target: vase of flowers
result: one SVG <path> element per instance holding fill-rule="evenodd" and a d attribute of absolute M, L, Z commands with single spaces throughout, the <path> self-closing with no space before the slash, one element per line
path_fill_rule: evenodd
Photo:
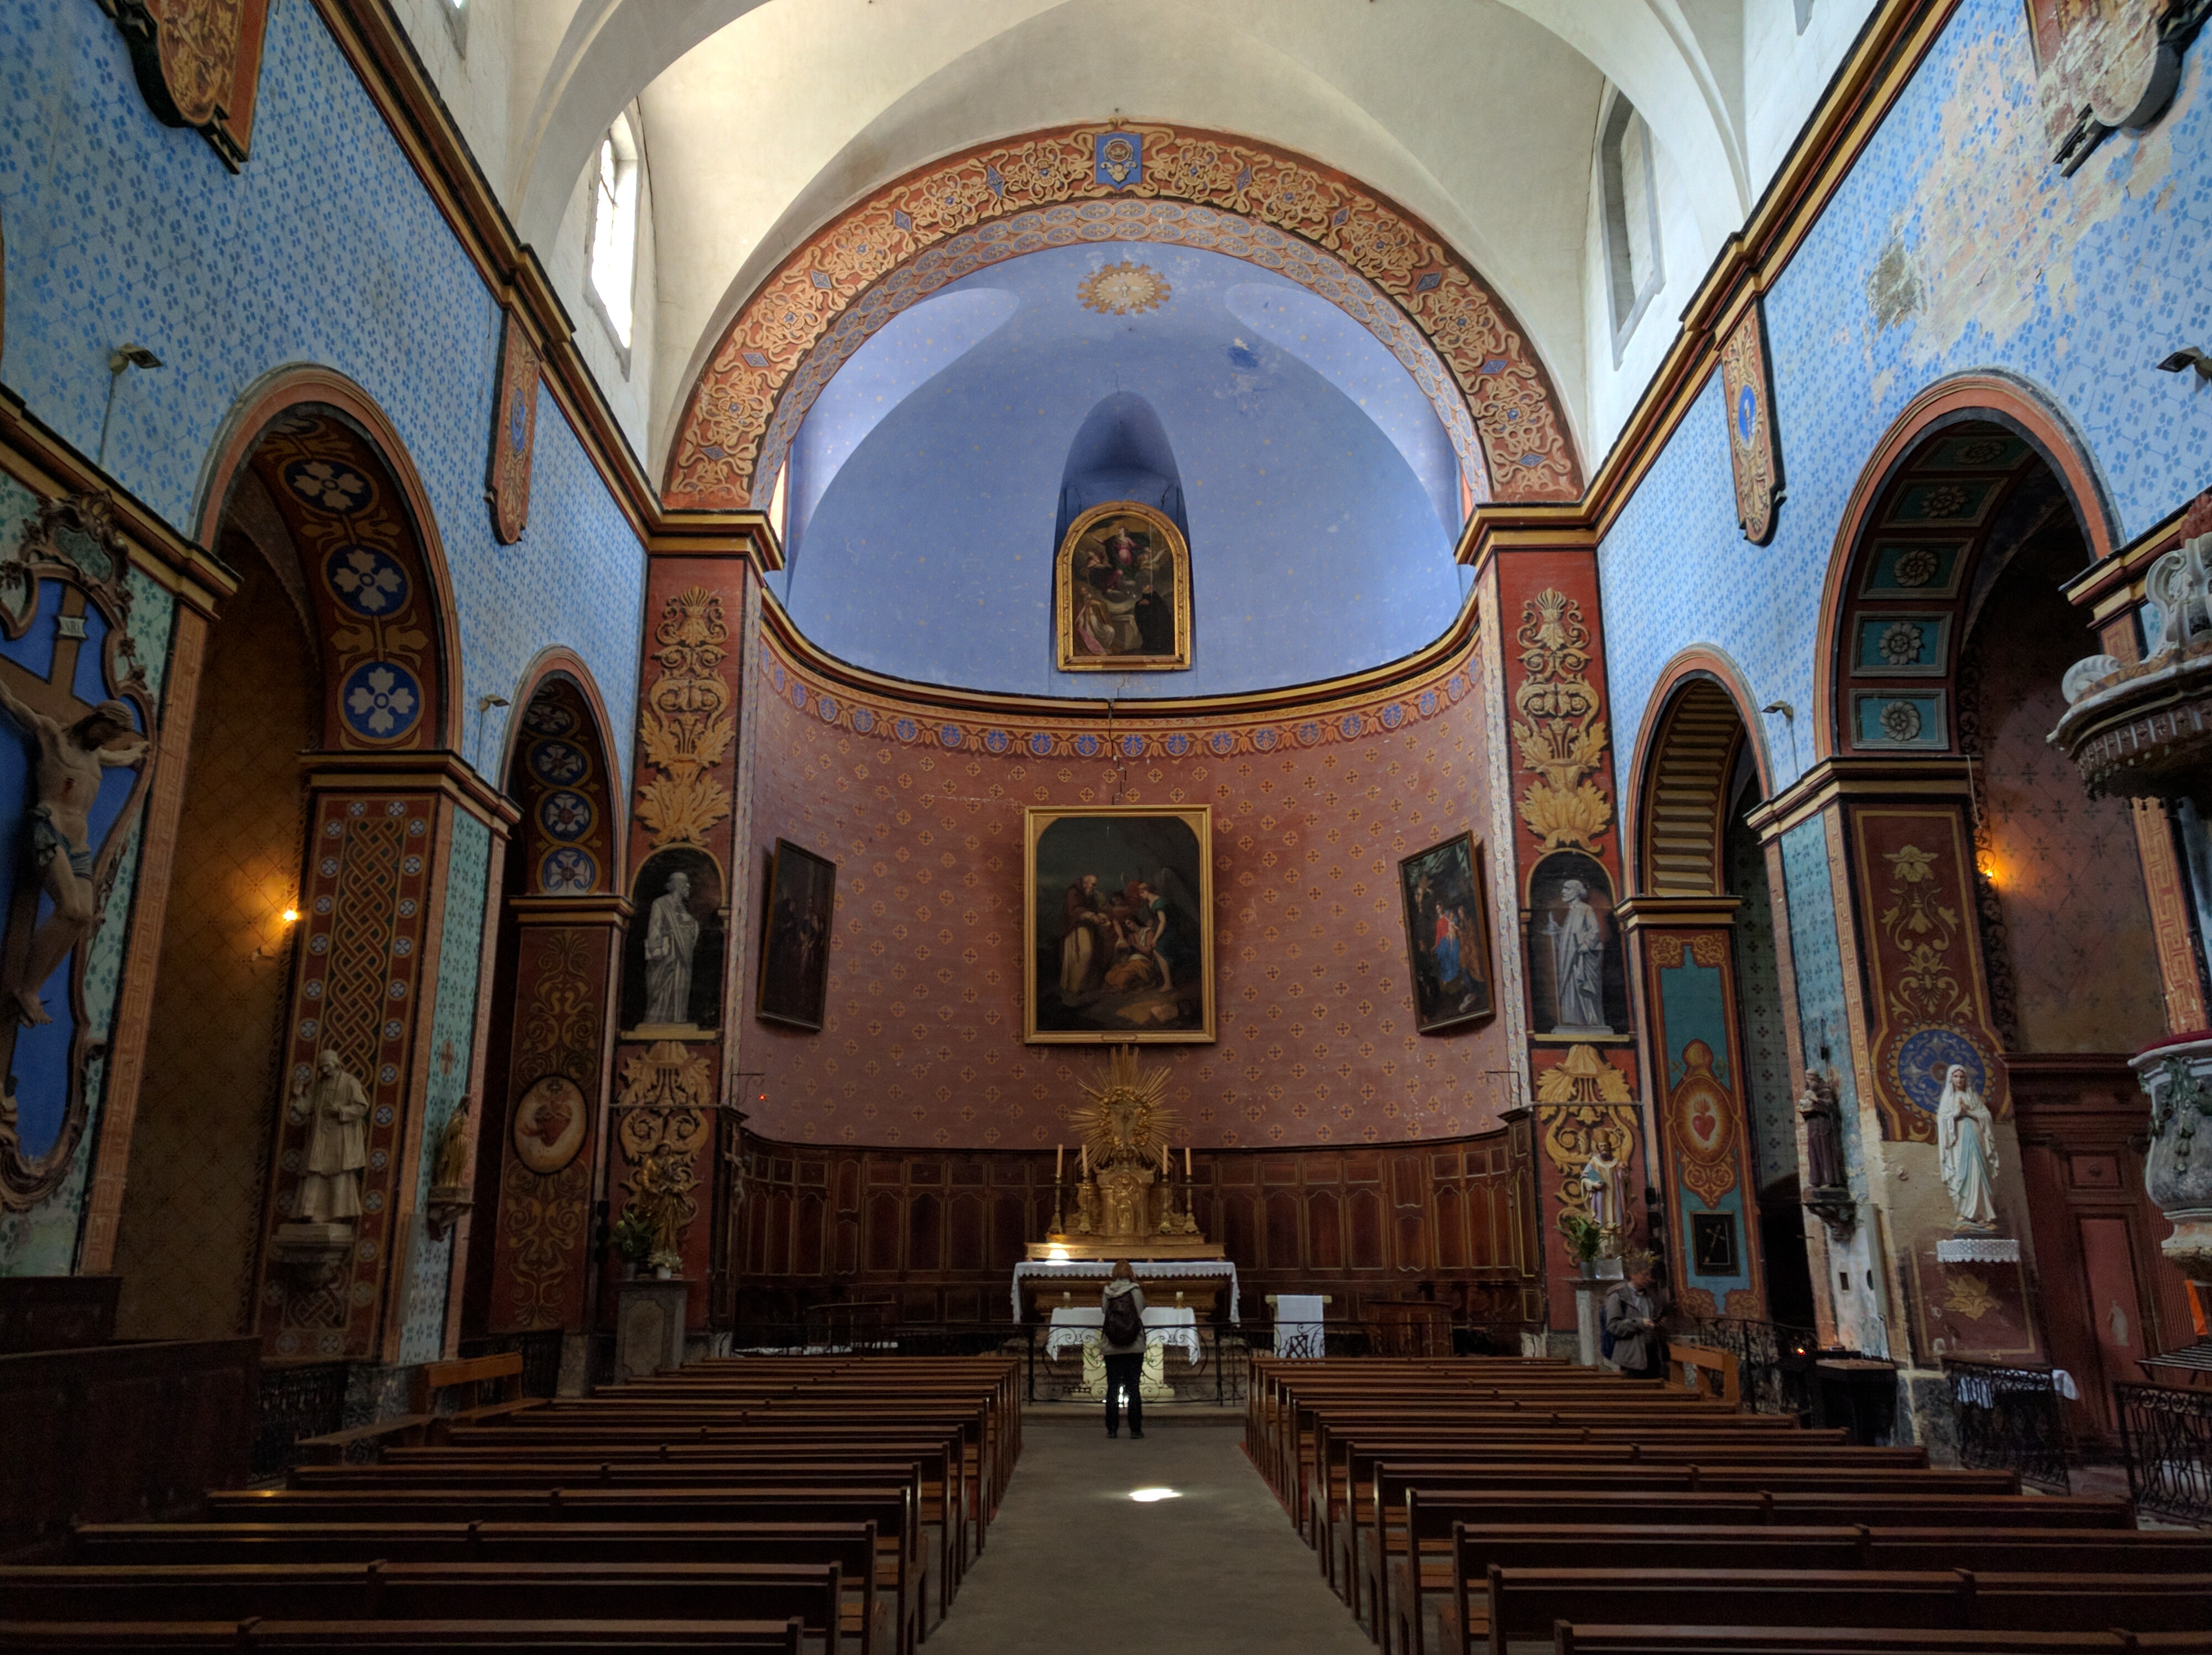
<path fill-rule="evenodd" d="M 657 1280 L 672 1280 L 682 1265 L 681 1255 L 672 1250 L 662 1250 L 651 1252 L 648 1262 Z"/>
<path fill-rule="evenodd" d="M 633 1208 L 625 1211 L 613 1226 L 611 1234 L 611 1244 L 623 1262 L 623 1280 L 635 1279 L 639 1269 L 648 1262 L 653 1251 L 653 1237 L 651 1226 L 643 1215 Z"/>

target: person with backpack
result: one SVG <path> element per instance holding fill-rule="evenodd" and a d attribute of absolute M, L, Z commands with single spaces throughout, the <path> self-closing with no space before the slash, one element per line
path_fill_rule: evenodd
<path fill-rule="evenodd" d="M 1653 1284 L 1653 1260 L 1648 1253 L 1636 1252 L 1624 1256 L 1626 1278 L 1613 1288 L 1604 1300 L 1600 1317 L 1601 1353 L 1627 1378 L 1649 1380 L 1664 1378 L 1664 1339 L 1656 1332 L 1662 1306 Z"/>
<path fill-rule="evenodd" d="M 1105 1424 L 1109 1439 L 1119 1437 L 1121 1394 L 1126 1390 L 1131 1438 L 1143 1438 L 1139 1382 L 1146 1348 L 1146 1331 L 1143 1319 L 1146 1300 L 1132 1265 L 1126 1261 L 1115 1263 L 1102 1295 L 1103 1322 L 1099 1346 L 1106 1372 Z"/>

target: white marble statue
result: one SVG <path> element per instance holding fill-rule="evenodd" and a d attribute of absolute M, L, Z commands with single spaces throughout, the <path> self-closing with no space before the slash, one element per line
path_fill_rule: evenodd
<path fill-rule="evenodd" d="M 699 923 L 690 910 L 689 874 L 679 871 L 671 875 L 666 889 L 651 907 L 644 952 L 647 970 L 646 1024 L 659 1025 L 678 1025 L 690 1023 L 693 958 L 699 935 Z"/>
<path fill-rule="evenodd" d="M 337 1052 L 325 1050 L 320 1056 L 312 1082 L 305 1078 L 295 1086 L 289 1109 L 294 1122 L 308 1124 L 308 1139 L 294 1218 L 305 1222 L 325 1223 L 352 1219 L 362 1214 L 361 1180 L 367 1162 L 366 1125 L 370 1106 L 362 1083 L 344 1069 Z"/>
<path fill-rule="evenodd" d="M 1559 897 L 1565 907 L 1563 923 L 1555 919 L 1547 924 L 1553 956 L 1557 1021 L 1554 1028 L 1560 1031 L 1610 1031 L 1603 1006 L 1603 934 L 1601 923 L 1589 902 L 1586 885 L 1570 879 L 1560 887 Z"/>
<path fill-rule="evenodd" d="M 1998 1165 L 1992 1117 L 1980 1094 L 1973 1089 L 1966 1067 L 1955 1063 L 1948 1068 L 1937 1109 L 1936 1129 L 1942 1175 L 1954 1206 L 1960 1227 L 1987 1231 L 1997 1227 L 1994 1184 Z"/>

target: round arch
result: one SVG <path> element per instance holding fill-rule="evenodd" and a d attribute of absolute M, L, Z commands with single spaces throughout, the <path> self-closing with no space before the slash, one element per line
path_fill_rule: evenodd
<path fill-rule="evenodd" d="M 329 448 L 321 463 L 341 464 L 349 457 L 369 461 L 384 473 L 396 498 L 386 503 L 372 491 L 369 506 L 391 505 L 411 546 L 394 549 L 415 553 L 428 612 L 421 654 L 429 666 L 426 715 L 409 727 L 413 739 L 396 743 L 383 739 L 364 721 L 356 732 L 359 745 L 374 748 L 404 745 L 459 751 L 463 739 L 464 669 L 450 567 L 426 490 L 395 425 L 368 392 L 343 374 L 317 364 L 290 364 L 269 371 L 246 387 L 222 423 L 203 469 L 193 524 L 200 545 L 214 545 L 232 490 L 280 418 L 311 419 L 317 410 L 341 417 L 324 431 L 294 433 L 307 464 L 317 463 L 307 451 Z M 326 642 L 337 616 L 404 624 L 398 611 L 373 617 L 307 570 L 318 590 Z M 341 684 L 332 672 L 333 733 L 343 728 L 343 717 L 334 709 Z M 340 733 L 330 745 L 355 745 Z M 338 526 L 324 523 L 335 544 Z"/>
<path fill-rule="evenodd" d="M 2051 478 L 2083 535 L 2092 563 L 2111 557 L 2116 545 L 2108 497 L 2088 452 L 2063 416 L 2022 381 L 1982 372 L 1955 376 L 1925 388 L 1898 415 L 1863 469 L 1839 521 L 1823 590 L 1815 666 L 1812 736 L 1816 760 L 1856 752 L 1943 754 L 1956 751 L 1955 685 L 1960 638 L 1981 554 L 2041 473 Z"/>
<path fill-rule="evenodd" d="M 782 452 L 814 398 L 851 353 L 903 309 L 973 271 L 1048 246 L 1130 240 L 1200 244 L 1273 269 L 1340 307 L 1394 350 L 1428 394 L 1479 492 L 1500 500 L 1577 499 L 1583 485 L 1565 411 L 1523 327 L 1483 280 L 1434 230 L 1385 198 L 1299 154 L 1235 135 L 1133 122 L 1054 127 L 981 146 L 910 172 L 848 208 L 804 240 L 738 307 L 687 392 L 664 473 L 664 502 L 674 508 L 742 508 L 780 466 Z M 1117 133 L 1131 140 L 1109 158 L 1106 147 Z"/>
<path fill-rule="evenodd" d="M 1734 663 L 1716 651 L 1699 647 L 1680 654 L 1665 667 L 1650 700 L 1632 751 L 1630 773 L 1636 780 L 1625 832 L 1630 887 L 1638 896 L 1676 897 L 1717 896 L 1726 891 L 1723 847 L 1729 806 L 1727 786 L 1747 742 L 1762 798 L 1771 791 L 1771 764 L 1745 681 Z"/>
<path fill-rule="evenodd" d="M 611 724 L 600 691 L 586 663 L 567 647 L 555 645 L 539 653 L 526 668 L 513 701 L 496 774 L 522 811 L 515 843 L 524 890 L 532 896 L 606 894 L 624 889 L 626 840 L 615 812 L 622 791 L 611 764 Z"/>

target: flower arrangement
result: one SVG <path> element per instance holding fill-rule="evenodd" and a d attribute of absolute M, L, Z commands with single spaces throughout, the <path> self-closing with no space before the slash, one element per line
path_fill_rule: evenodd
<path fill-rule="evenodd" d="M 682 1268 L 683 1261 L 680 1254 L 672 1250 L 660 1250 L 653 1251 L 647 1261 L 657 1276 L 662 1279 L 671 1278 Z"/>
<path fill-rule="evenodd" d="M 1559 1214 L 1558 1226 L 1567 1243 L 1571 1254 L 1577 1263 L 1587 1265 L 1598 1256 L 1604 1239 L 1602 1228 L 1585 1214 L 1570 1210 Z"/>
<path fill-rule="evenodd" d="M 625 1210 L 612 1227 L 610 1238 L 612 1246 L 625 1262 L 633 1267 L 645 1264 L 653 1251 L 653 1227 L 642 1213 L 632 1207 Z"/>

